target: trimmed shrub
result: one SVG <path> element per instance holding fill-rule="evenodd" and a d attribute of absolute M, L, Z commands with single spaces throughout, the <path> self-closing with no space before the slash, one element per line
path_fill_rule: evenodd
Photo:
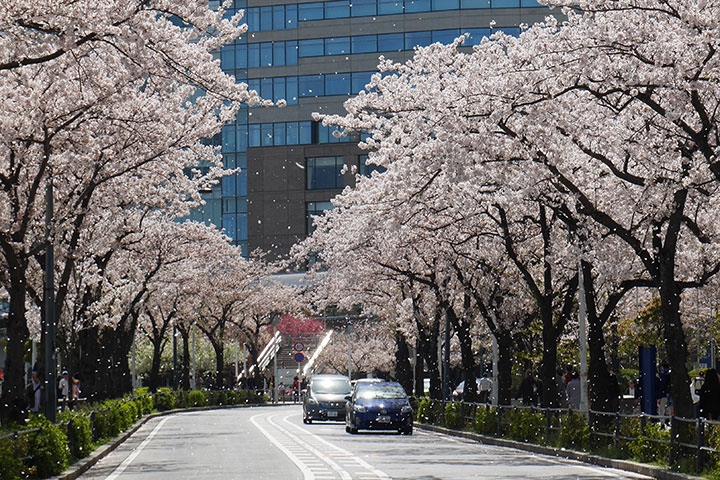
<path fill-rule="evenodd" d="M 207 405 L 207 399 L 204 392 L 198 390 L 194 390 L 189 393 L 187 402 L 189 407 L 198 407 Z"/>
<path fill-rule="evenodd" d="M 464 419 L 462 415 L 462 405 L 458 402 L 452 402 L 445 405 L 445 427 L 452 429 L 462 429 L 464 423 Z"/>
<path fill-rule="evenodd" d="M 89 417 L 82 415 L 76 414 L 69 417 L 68 432 L 68 442 L 71 448 L 71 455 L 77 459 L 85 457 L 93 450 L 92 440 L 92 431 Z"/>
<path fill-rule="evenodd" d="M 20 458 L 23 454 L 18 456 L 20 445 L 16 445 L 16 441 L 11 437 L 11 438 L 0 440 L 0 464 L 3 468 L 0 468 L 0 480 L 14 480 L 27 477 L 29 473 L 26 466 Z"/>
<path fill-rule="evenodd" d="M 494 408 L 489 408 L 479 407 L 476 409 L 473 426 L 473 430 L 477 433 L 485 435 L 495 435 L 497 432 L 497 410 Z"/>
<path fill-rule="evenodd" d="M 435 412 L 433 408 L 433 401 L 426 397 L 421 399 L 418 405 L 417 412 L 417 416 L 416 420 L 421 423 L 426 423 L 430 424 L 434 423 L 436 419 Z"/>
<path fill-rule="evenodd" d="M 171 391 L 164 390 L 158 391 L 155 395 L 155 408 L 160 411 L 172 410 L 175 406 L 175 398 Z"/>
<path fill-rule="evenodd" d="M 42 428 L 39 432 L 31 435 L 31 449 L 29 453 L 31 457 L 28 462 L 32 466 L 35 473 L 38 477 L 43 478 L 58 474 L 68 467 L 70 454 L 68 446 L 67 438 L 59 426 L 52 424 L 42 416 L 34 416 L 29 423 L 30 428 Z"/>
<path fill-rule="evenodd" d="M 633 457 L 641 462 L 667 464 L 669 452 L 669 444 L 664 442 L 669 442 L 670 438 L 670 430 L 666 428 L 660 423 L 648 423 L 645 428 L 645 435 L 639 435 L 637 439 L 629 442 L 629 449 Z"/>
<path fill-rule="evenodd" d="M 559 420 L 560 431 L 558 437 L 559 447 L 575 449 L 576 450 L 586 450 L 589 444 L 590 434 L 589 426 L 583 415 L 575 411 L 571 411 L 566 415 L 562 415 Z"/>
<path fill-rule="evenodd" d="M 508 419 L 509 423 L 508 436 L 514 440 L 525 442 L 533 442 L 544 434 L 545 419 L 542 413 L 537 412 L 530 409 L 520 409 L 508 412 Z"/>

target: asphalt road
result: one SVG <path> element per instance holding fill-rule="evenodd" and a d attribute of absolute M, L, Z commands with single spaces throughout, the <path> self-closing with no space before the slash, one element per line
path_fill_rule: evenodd
<path fill-rule="evenodd" d="M 134 435 L 83 475 L 82 479 L 124 480 L 137 479 L 187 479 L 358 480 L 393 479 L 397 480 L 476 479 L 634 479 L 648 477 L 506 448 L 484 445 L 435 433 L 416 430 L 412 436 L 381 432 L 347 434 L 342 423 L 316 422 L 310 425 L 302 424 L 301 406 L 282 406 L 215 410 L 183 413 L 152 419 L 140 428 Z"/>

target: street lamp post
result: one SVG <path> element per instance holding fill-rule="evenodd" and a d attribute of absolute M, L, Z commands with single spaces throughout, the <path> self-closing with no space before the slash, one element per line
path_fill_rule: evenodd
<path fill-rule="evenodd" d="M 46 190 L 46 222 L 45 227 L 46 241 L 45 264 L 45 347 L 44 351 L 45 367 L 45 416 L 51 423 L 55 423 L 57 414 L 56 361 L 55 343 L 56 337 L 54 295 L 54 247 L 52 237 L 52 228 L 54 204 L 52 175 L 49 175 Z"/>

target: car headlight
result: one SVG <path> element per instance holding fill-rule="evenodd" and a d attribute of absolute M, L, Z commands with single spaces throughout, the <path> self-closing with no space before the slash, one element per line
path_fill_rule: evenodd
<path fill-rule="evenodd" d="M 361 413 L 363 413 L 367 411 L 366 407 L 362 405 L 355 405 L 354 408 L 355 411 Z"/>
<path fill-rule="evenodd" d="M 402 407 L 401 410 L 402 413 L 410 413 L 412 412 L 412 408 L 410 405 L 406 405 Z"/>

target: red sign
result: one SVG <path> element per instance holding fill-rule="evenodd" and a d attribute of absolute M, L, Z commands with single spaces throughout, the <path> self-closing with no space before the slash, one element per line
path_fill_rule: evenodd
<path fill-rule="evenodd" d="M 298 352 L 302 351 L 304 348 L 304 344 L 300 342 L 298 342 L 294 344 L 294 350 Z"/>

